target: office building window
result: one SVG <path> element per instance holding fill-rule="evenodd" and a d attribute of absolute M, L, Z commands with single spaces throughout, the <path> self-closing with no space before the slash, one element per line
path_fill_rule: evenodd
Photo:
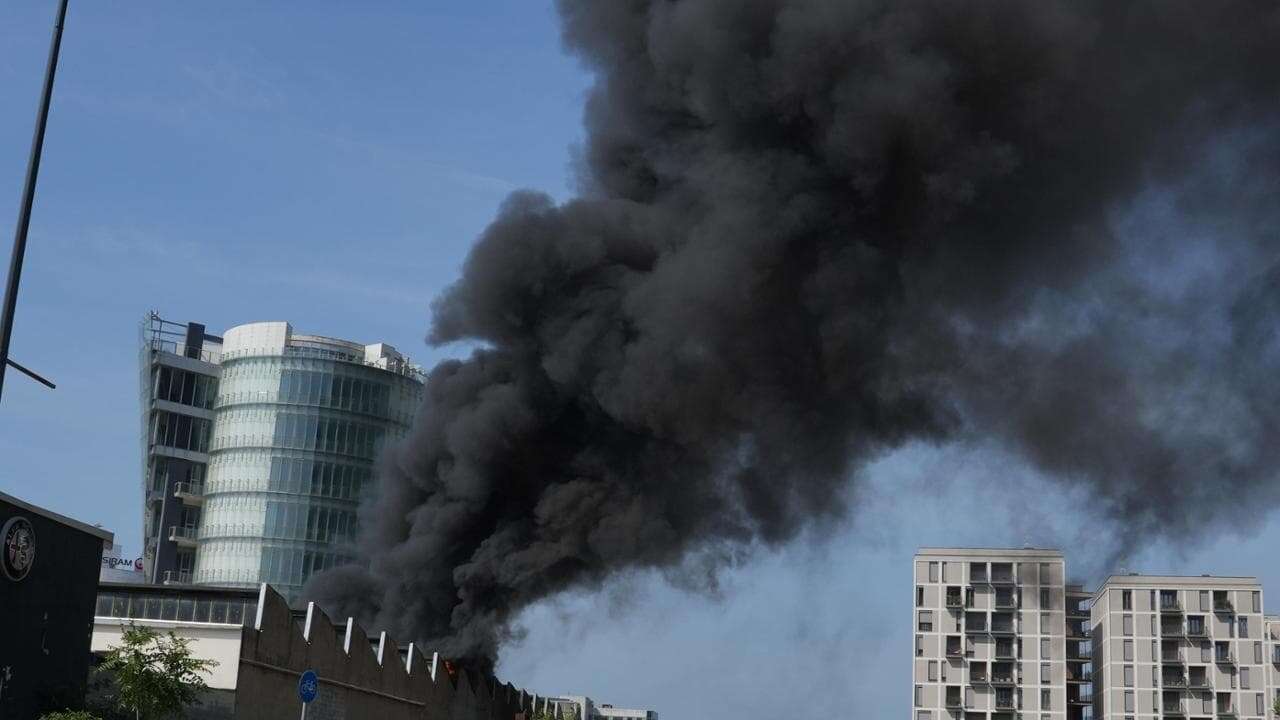
<path fill-rule="evenodd" d="M 1262 693 L 1255 693 L 1255 715 L 1264 716 L 1266 711 L 1265 705 L 1264 694 Z"/>
<path fill-rule="evenodd" d="M 1250 689 L 1250 668 L 1246 666 L 1247 667 L 1241 667 L 1239 676 L 1240 678 L 1240 689 Z"/>
<path fill-rule="evenodd" d="M 1264 662 L 1263 655 L 1263 644 L 1260 642 L 1254 642 L 1254 660 L 1255 664 L 1261 664 Z"/>
<path fill-rule="evenodd" d="M 1044 710 L 1050 709 L 1050 701 L 1051 695 L 1050 690 L 1042 689 L 1041 692 L 1041 709 Z"/>
<path fill-rule="evenodd" d="M 916 591 L 916 604 L 918 608 L 924 605 L 924 590 L 923 586 L 917 586 Z"/>
<path fill-rule="evenodd" d="M 1135 696 L 1133 691 L 1124 691 L 1124 711 L 1131 713 L 1135 711 Z"/>
<path fill-rule="evenodd" d="M 1050 563 L 1039 563 L 1039 579 L 1041 584 L 1051 584 L 1052 582 L 1050 567 Z"/>
<path fill-rule="evenodd" d="M 918 630 L 921 632 L 931 632 L 933 628 L 932 611 L 926 610 L 921 610 L 919 613 Z"/>
<path fill-rule="evenodd" d="M 1051 609 L 1051 604 L 1050 589 L 1046 587 L 1042 587 L 1040 590 L 1040 607 L 1043 609 Z"/>
<path fill-rule="evenodd" d="M 1262 611 L 1261 606 L 1261 599 L 1259 591 L 1254 591 L 1251 593 L 1252 597 L 1252 611 L 1255 613 L 1259 613 Z"/>
<path fill-rule="evenodd" d="M 1126 636 L 1133 636 L 1133 615 L 1124 615 L 1122 618 L 1122 634 Z"/>
<path fill-rule="evenodd" d="M 1040 668 L 1040 684 L 1049 684 L 1051 681 L 1050 677 L 1051 667 L 1049 663 L 1041 663 Z"/>
<path fill-rule="evenodd" d="M 1240 638 L 1249 638 L 1248 622 L 1248 618 L 1242 616 L 1238 618 L 1239 632 L 1238 634 Z"/>
<path fill-rule="evenodd" d="M 1123 590 L 1121 594 L 1122 600 L 1122 610 L 1132 610 L 1132 590 Z"/>
<path fill-rule="evenodd" d="M 1047 613 L 1041 613 L 1039 616 L 1040 634 L 1051 634 L 1050 623 L 1050 615 Z"/>
<path fill-rule="evenodd" d="M 1040 657 L 1043 659 L 1051 659 L 1051 643 L 1049 638 L 1042 638 L 1040 642 Z"/>
<path fill-rule="evenodd" d="M 1150 633 L 1153 637 L 1158 636 L 1157 623 L 1157 616 L 1153 614 L 1149 616 L 1150 624 Z"/>
<path fill-rule="evenodd" d="M 1210 592 L 1206 590 L 1199 592 L 1200 604 L 1200 609 L 1202 612 L 1206 612 L 1210 611 Z"/>
<path fill-rule="evenodd" d="M 916 685 L 914 688 L 914 697 L 913 704 L 918 707 L 922 704 L 922 686 Z"/>
<path fill-rule="evenodd" d="M 1134 645 L 1132 640 L 1123 640 L 1123 659 L 1126 661 L 1134 661 Z"/>
<path fill-rule="evenodd" d="M 929 582 L 934 583 L 938 582 L 938 575 L 939 567 L 937 562 L 930 562 L 928 567 L 929 573 Z"/>
<path fill-rule="evenodd" d="M 1124 687 L 1134 687 L 1134 666 L 1130 665 L 1125 665 L 1123 668 L 1123 683 Z"/>
<path fill-rule="evenodd" d="M 931 712 L 927 710 L 918 710 L 917 713 L 917 720 L 931 720 Z"/>
<path fill-rule="evenodd" d="M 924 652 L 923 643 L 923 639 L 921 635 L 916 635 L 915 648 L 917 656 L 923 656 Z"/>
<path fill-rule="evenodd" d="M 927 669 L 929 681 L 938 681 L 938 665 L 937 661 L 928 661 L 928 665 Z"/>

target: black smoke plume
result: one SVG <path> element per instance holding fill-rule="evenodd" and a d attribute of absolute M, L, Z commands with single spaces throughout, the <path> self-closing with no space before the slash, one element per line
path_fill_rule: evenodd
<path fill-rule="evenodd" d="M 533 192 L 514 193 L 474 246 L 461 278 L 435 303 L 430 342 L 478 341 L 484 349 L 431 371 L 425 406 L 410 440 L 394 451 L 363 519 L 362 564 L 321 575 L 309 591 L 340 608 L 479 665 L 491 663 L 520 609 L 565 589 L 597 586 L 619 570 L 705 567 L 844 515 L 863 463 L 906 442 L 997 442 L 1028 460 L 1028 469 L 1090 492 L 1093 511 L 1116 519 L 1118 546 L 1158 537 L 1190 538 L 1232 522 L 1254 522 L 1277 497 L 1275 469 L 1280 466 L 1280 279 L 1276 209 L 1280 184 L 1280 6 L 1263 2 L 1164 0 L 561 0 L 564 42 L 596 75 L 585 113 L 579 198 L 561 205 Z"/>

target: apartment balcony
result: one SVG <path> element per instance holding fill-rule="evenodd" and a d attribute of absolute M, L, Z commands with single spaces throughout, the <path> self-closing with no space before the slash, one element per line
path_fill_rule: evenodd
<path fill-rule="evenodd" d="M 147 493 L 145 501 L 147 505 L 163 501 L 165 495 L 163 489 L 150 489 Z"/>
<path fill-rule="evenodd" d="M 1069 639 L 1081 639 L 1085 640 L 1090 639 L 1091 636 L 1089 628 L 1079 628 L 1068 625 L 1066 632 L 1066 637 Z"/>
<path fill-rule="evenodd" d="M 1015 659 L 1015 651 L 1012 642 L 1006 646 L 997 645 L 994 651 L 994 657 L 997 659 Z"/>
<path fill-rule="evenodd" d="M 1216 709 L 1216 715 L 1220 717 L 1235 717 L 1237 714 L 1233 706 L 1223 706 L 1219 705 Z"/>
<path fill-rule="evenodd" d="M 985 569 L 984 570 L 980 570 L 976 569 L 971 569 L 970 576 L 970 584 L 988 584 L 988 579 L 989 577 Z"/>
<path fill-rule="evenodd" d="M 1180 638 L 1185 636 L 1185 632 L 1181 624 L 1162 624 L 1160 630 L 1161 636 L 1167 638 Z"/>
<path fill-rule="evenodd" d="M 951 635 L 946 637 L 946 643 L 945 654 L 949 657 L 961 657 L 964 655 L 963 644 L 960 636 Z"/>
<path fill-rule="evenodd" d="M 1016 633 L 1016 627 L 1012 615 L 1008 613 L 998 614 L 992 616 L 989 632 L 994 635 L 1012 635 Z"/>
<path fill-rule="evenodd" d="M 1167 700 L 1162 703 L 1161 707 L 1162 713 L 1166 716 L 1176 716 L 1180 717 L 1185 715 L 1180 701 L 1171 702 Z"/>
<path fill-rule="evenodd" d="M 1078 645 L 1073 648 L 1069 642 L 1066 655 L 1068 660 L 1087 661 L 1092 661 L 1091 648 L 1086 648 L 1082 649 Z"/>
<path fill-rule="evenodd" d="M 174 496 L 182 501 L 185 505 L 198 506 L 203 505 L 204 493 L 204 483 L 179 482 L 174 484 Z"/>
<path fill-rule="evenodd" d="M 1013 674 L 993 674 L 991 677 L 990 684 L 997 686 L 1012 686 L 1017 683 Z"/>
<path fill-rule="evenodd" d="M 990 676 L 985 671 L 977 672 L 971 670 L 970 674 L 969 683 L 971 685 L 990 685 Z"/>
<path fill-rule="evenodd" d="M 1214 605 L 1214 613 L 1229 614 L 1234 613 L 1234 607 L 1231 601 L 1227 600 L 1215 600 Z"/>
<path fill-rule="evenodd" d="M 1198 625 L 1189 625 L 1186 633 L 1188 637 L 1199 638 L 1207 637 L 1207 632 L 1206 627 L 1203 623 Z"/>
<path fill-rule="evenodd" d="M 1233 656 L 1229 654 L 1216 654 L 1214 661 L 1215 663 L 1221 665 L 1227 665 L 1234 666 L 1236 662 Z"/>
<path fill-rule="evenodd" d="M 1175 651 L 1176 652 L 1161 652 L 1161 663 L 1168 665 L 1182 665 L 1184 661 L 1183 660 L 1181 654 Z"/>
<path fill-rule="evenodd" d="M 947 593 L 945 601 L 946 608 L 963 608 L 964 604 L 962 596 L 958 594 Z"/>
<path fill-rule="evenodd" d="M 1017 599 L 1014 595 L 1010 594 L 1006 596 L 997 593 L 995 600 L 995 607 L 998 609 L 1016 609 L 1018 605 Z"/>
<path fill-rule="evenodd" d="M 1207 674 L 1203 672 L 1193 673 L 1188 676 L 1186 688 L 1194 690 L 1205 690 L 1211 688 Z"/>
<path fill-rule="evenodd" d="M 171 526 L 168 539 L 182 547 L 195 548 L 197 545 L 197 528 L 193 526 Z"/>
<path fill-rule="evenodd" d="M 1159 602 L 1161 613 L 1181 614 L 1183 610 L 1181 603 L 1176 597 L 1169 598 L 1162 595 Z"/>
<path fill-rule="evenodd" d="M 165 571 L 163 578 L 163 585 L 187 585 L 192 583 L 192 572 L 189 570 L 180 570 L 178 571 Z"/>
<path fill-rule="evenodd" d="M 1163 687 L 1170 688 L 1176 688 L 1181 689 L 1187 687 L 1187 678 L 1181 674 L 1166 674 L 1161 676 L 1161 682 Z"/>
<path fill-rule="evenodd" d="M 1068 665 L 1066 676 L 1067 683 L 1087 684 L 1092 682 L 1092 672 L 1088 670 L 1075 671 Z"/>
<path fill-rule="evenodd" d="M 963 708 L 963 703 L 961 694 L 957 692 L 952 693 L 949 689 L 945 698 L 945 706 L 948 708 Z"/>
<path fill-rule="evenodd" d="M 990 578 L 990 584 L 995 585 L 1014 585 L 1016 582 L 1012 569 L 1002 571 L 993 569 Z"/>
<path fill-rule="evenodd" d="M 995 700 L 995 708 L 1002 710 L 1013 710 L 1015 706 L 1014 699 L 1011 693 L 1009 696 L 1005 697 L 998 695 Z"/>

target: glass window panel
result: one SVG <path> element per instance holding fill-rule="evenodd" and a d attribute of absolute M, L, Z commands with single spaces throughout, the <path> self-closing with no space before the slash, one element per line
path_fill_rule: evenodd
<path fill-rule="evenodd" d="M 209 622 L 216 623 L 225 623 L 227 615 L 227 601 L 215 600 L 211 604 Z"/>
<path fill-rule="evenodd" d="M 177 615 L 178 602 L 178 598 L 174 597 L 167 597 L 162 600 L 160 619 L 165 620 L 175 620 Z"/>
<path fill-rule="evenodd" d="M 95 610 L 95 615 L 100 616 L 111 616 L 113 605 L 116 597 L 110 593 L 103 593 L 98 595 Z"/>
<path fill-rule="evenodd" d="M 194 614 L 195 600 L 190 598 L 181 598 L 179 601 L 176 616 L 177 621 L 192 621 Z"/>

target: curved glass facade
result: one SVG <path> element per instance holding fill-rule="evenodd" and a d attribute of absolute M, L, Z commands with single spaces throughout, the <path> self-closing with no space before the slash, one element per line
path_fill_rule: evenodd
<path fill-rule="evenodd" d="M 232 330 L 227 333 L 209 448 L 209 463 L 194 582 L 214 585 L 247 587 L 264 581 L 293 598 L 311 573 L 352 560 L 359 499 L 372 481 L 373 465 L 383 446 L 407 433 L 424 391 L 420 374 L 398 363 L 386 368 L 364 358 L 365 347 L 321 338 L 299 342 L 286 340 L 282 347 L 236 349 Z"/>

